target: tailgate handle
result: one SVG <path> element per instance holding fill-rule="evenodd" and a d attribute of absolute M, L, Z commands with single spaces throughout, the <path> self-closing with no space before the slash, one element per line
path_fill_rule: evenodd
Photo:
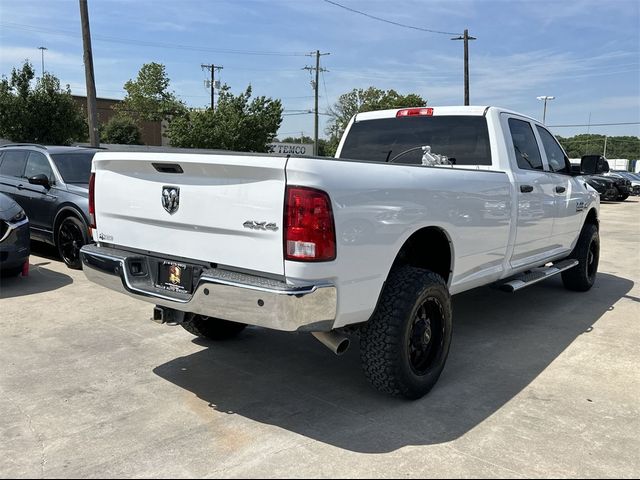
<path fill-rule="evenodd" d="M 157 163 L 152 163 L 152 165 L 158 172 L 165 173 L 172 173 L 179 174 L 183 173 L 183 169 L 179 164 Z"/>

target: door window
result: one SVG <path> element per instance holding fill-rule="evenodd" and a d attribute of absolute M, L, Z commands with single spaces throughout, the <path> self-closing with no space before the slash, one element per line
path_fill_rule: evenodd
<path fill-rule="evenodd" d="M 51 168 L 48 160 L 46 156 L 41 153 L 37 152 L 31 152 L 28 157 L 24 176 L 28 179 L 29 178 L 36 175 L 43 174 L 48 177 L 50 182 L 53 180 L 53 176 Z"/>
<path fill-rule="evenodd" d="M 543 165 L 540 153 L 534 133 L 529 122 L 514 118 L 510 118 L 508 122 L 516 156 L 517 164 L 520 169 L 529 170 L 543 170 Z"/>
<path fill-rule="evenodd" d="M 24 172 L 26 161 L 27 151 L 14 150 L 12 151 L 5 151 L 2 157 L 2 162 L 0 165 L 0 175 L 15 177 L 22 177 Z"/>
<path fill-rule="evenodd" d="M 542 140 L 543 147 L 546 154 L 549 167 L 551 171 L 556 173 L 571 174 L 571 166 L 569 161 L 564 152 L 552 134 L 545 129 L 538 126 L 536 126 L 539 134 Z"/>

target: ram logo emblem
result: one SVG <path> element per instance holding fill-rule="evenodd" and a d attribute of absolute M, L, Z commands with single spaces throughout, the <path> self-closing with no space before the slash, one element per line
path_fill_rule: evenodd
<path fill-rule="evenodd" d="M 178 210 L 179 206 L 179 201 L 180 191 L 179 187 L 171 186 L 162 186 L 162 193 L 161 197 L 162 205 L 166 211 L 170 214 L 174 214 Z"/>

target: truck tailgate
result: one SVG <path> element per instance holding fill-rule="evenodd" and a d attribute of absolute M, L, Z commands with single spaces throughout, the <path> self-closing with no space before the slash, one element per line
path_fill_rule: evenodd
<path fill-rule="evenodd" d="M 96 229 L 93 240 L 113 244 L 123 248 L 132 248 L 174 257 L 179 257 L 275 274 L 284 274 L 282 232 L 286 157 L 210 154 L 100 152 L 94 156 Z"/>

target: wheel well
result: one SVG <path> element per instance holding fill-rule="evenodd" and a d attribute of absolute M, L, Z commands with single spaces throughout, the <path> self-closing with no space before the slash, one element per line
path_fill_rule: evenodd
<path fill-rule="evenodd" d="M 405 243 L 398 254 L 394 262 L 393 266 L 404 265 L 409 265 L 433 271 L 439 275 L 448 283 L 452 268 L 452 247 L 449 238 L 445 232 L 439 228 L 435 227 L 426 227 L 414 233 Z"/>
<path fill-rule="evenodd" d="M 588 213 L 585 220 L 585 225 L 588 224 L 592 224 L 599 228 L 599 221 L 597 215 L 596 209 L 591 209 Z"/>

